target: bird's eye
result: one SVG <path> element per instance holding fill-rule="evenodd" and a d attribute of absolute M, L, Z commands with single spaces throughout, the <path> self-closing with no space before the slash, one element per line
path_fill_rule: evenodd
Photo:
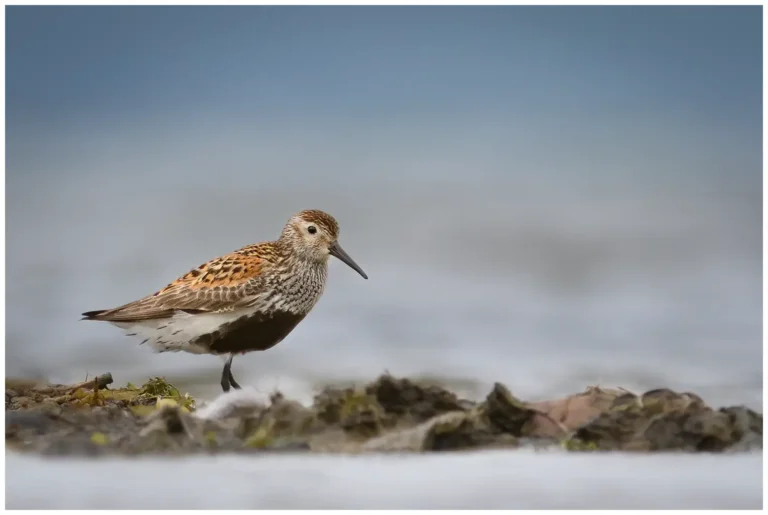
<path fill-rule="evenodd" d="M 311 225 L 307 227 L 307 231 L 311 234 L 315 234 L 317 232 L 317 228 L 313 225 Z"/>

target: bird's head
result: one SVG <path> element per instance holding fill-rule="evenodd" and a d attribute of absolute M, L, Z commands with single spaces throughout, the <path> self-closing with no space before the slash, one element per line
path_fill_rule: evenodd
<path fill-rule="evenodd" d="M 339 226 L 336 220 L 329 214 L 319 210 L 304 210 L 291 217 L 285 226 L 281 235 L 280 240 L 290 246 L 292 252 L 302 259 L 319 262 L 327 262 L 330 256 L 334 256 L 359 273 L 363 278 L 368 279 L 365 273 L 343 249 L 338 242 L 339 232 Z"/>

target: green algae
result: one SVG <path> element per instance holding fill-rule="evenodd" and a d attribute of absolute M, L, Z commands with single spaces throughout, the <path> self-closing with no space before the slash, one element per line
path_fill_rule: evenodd
<path fill-rule="evenodd" d="M 343 397 L 339 412 L 341 426 L 345 431 L 356 434 L 363 437 L 369 437 L 377 435 L 381 432 L 384 415 L 383 409 L 374 396 L 367 394 L 363 389 L 352 389 L 346 391 Z"/>
<path fill-rule="evenodd" d="M 211 430 L 204 432 L 204 438 L 206 443 L 209 447 L 214 448 L 218 446 L 217 437 L 216 431 Z"/>
<path fill-rule="evenodd" d="M 92 405 L 97 404 L 102 405 L 113 402 L 129 407 L 135 414 L 144 416 L 151 413 L 152 409 L 145 409 L 149 407 L 153 408 L 166 400 L 173 401 L 187 411 L 195 411 L 195 399 L 187 393 L 182 394 L 175 386 L 160 377 L 149 378 L 146 383 L 137 387 L 129 382 L 125 387 L 113 389 L 106 388 L 96 391 L 80 388 L 72 394 L 73 398 L 79 400 L 82 405 Z"/>
<path fill-rule="evenodd" d="M 591 451 L 595 451 L 599 450 L 598 444 L 593 441 L 583 441 L 577 438 L 568 438 L 563 440 L 562 440 L 561 444 L 564 449 L 569 451 L 576 452 Z"/>
<path fill-rule="evenodd" d="M 24 396 L 17 396 L 7 402 L 6 409 L 28 409 L 44 404 L 86 409 L 101 408 L 118 408 L 127 409 L 136 416 L 146 416 L 153 412 L 156 405 L 167 400 L 176 403 L 186 412 L 192 412 L 196 409 L 195 399 L 187 393 L 181 393 L 178 389 L 163 378 L 155 377 L 138 387 L 130 383 L 121 388 L 110 388 L 106 386 L 95 391 L 90 384 L 85 383 L 69 389 L 60 385 L 54 386 L 41 386 L 24 391 Z"/>
<path fill-rule="evenodd" d="M 91 435 L 90 440 L 91 442 L 97 445 L 103 446 L 109 444 L 109 439 L 104 433 L 100 432 L 95 432 Z"/>
<path fill-rule="evenodd" d="M 175 401 L 183 408 L 190 411 L 195 411 L 195 400 L 188 393 L 182 394 L 176 387 L 169 383 L 164 378 L 156 377 L 151 379 L 140 388 L 138 397 L 143 398 L 152 397 L 156 398 L 156 403 L 163 399 L 169 399 Z"/>
<path fill-rule="evenodd" d="M 271 431 L 270 427 L 264 426 L 259 428 L 244 442 L 244 447 L 254 449 L 262 449 L 271 445 L 274 441 L 274 436 Z"/>

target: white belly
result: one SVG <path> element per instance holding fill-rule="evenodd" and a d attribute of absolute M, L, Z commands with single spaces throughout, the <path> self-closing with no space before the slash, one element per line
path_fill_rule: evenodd
<path fill-rule="evenodd" d="M 181 312 L 169 318 L 146 320 L 135 322 L 110 322 L 114 325 L 124 330 L 127 335 L 136 336 L 141 342 L 149 345 L 157 352 L 185 352 L 197 354 L 210 354 L 209 350 L 205 346 L 189 344 L 193 340 L 202 335 L 211 333 L 223 325 L 251 313 L 256 310 L 254 308 L 223 313 L 189 314 Z"/>

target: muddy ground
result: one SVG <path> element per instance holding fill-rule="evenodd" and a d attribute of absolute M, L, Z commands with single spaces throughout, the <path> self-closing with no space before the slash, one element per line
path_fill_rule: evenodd
<path fill-rule="evenodd" d="M 711 408 L 698 395 L 658 389 L 639 394 L 620 389 L 590 388 L 565 398 L 531 404 L 516 398 L 505 385 L 497 383 L 480 403 L 462 399 L 442 387 L 385 375 L 365 385 L 343 388 L 328 387 L 317 394 L 312 405 L 307 407 L 276 392 L 270 396 L 247 390 L 234 391 L 200 407 L 194 399 L 158 377 L 142 385 L 114 388 L 112 375 L 106 374 L 77 385 L 38 384 L 22 380 L 6 380 L 6 450 L 63 456 L 216 453 L 301 452 L 363 453 L 370 452 L 427 452 L 528 447 L 564 449 L 575 452 L 616 451 L 652 452 L 671 451 L 698 452 L 733 452 L 762 449 L 762 415 L 742 406 Z"/>

